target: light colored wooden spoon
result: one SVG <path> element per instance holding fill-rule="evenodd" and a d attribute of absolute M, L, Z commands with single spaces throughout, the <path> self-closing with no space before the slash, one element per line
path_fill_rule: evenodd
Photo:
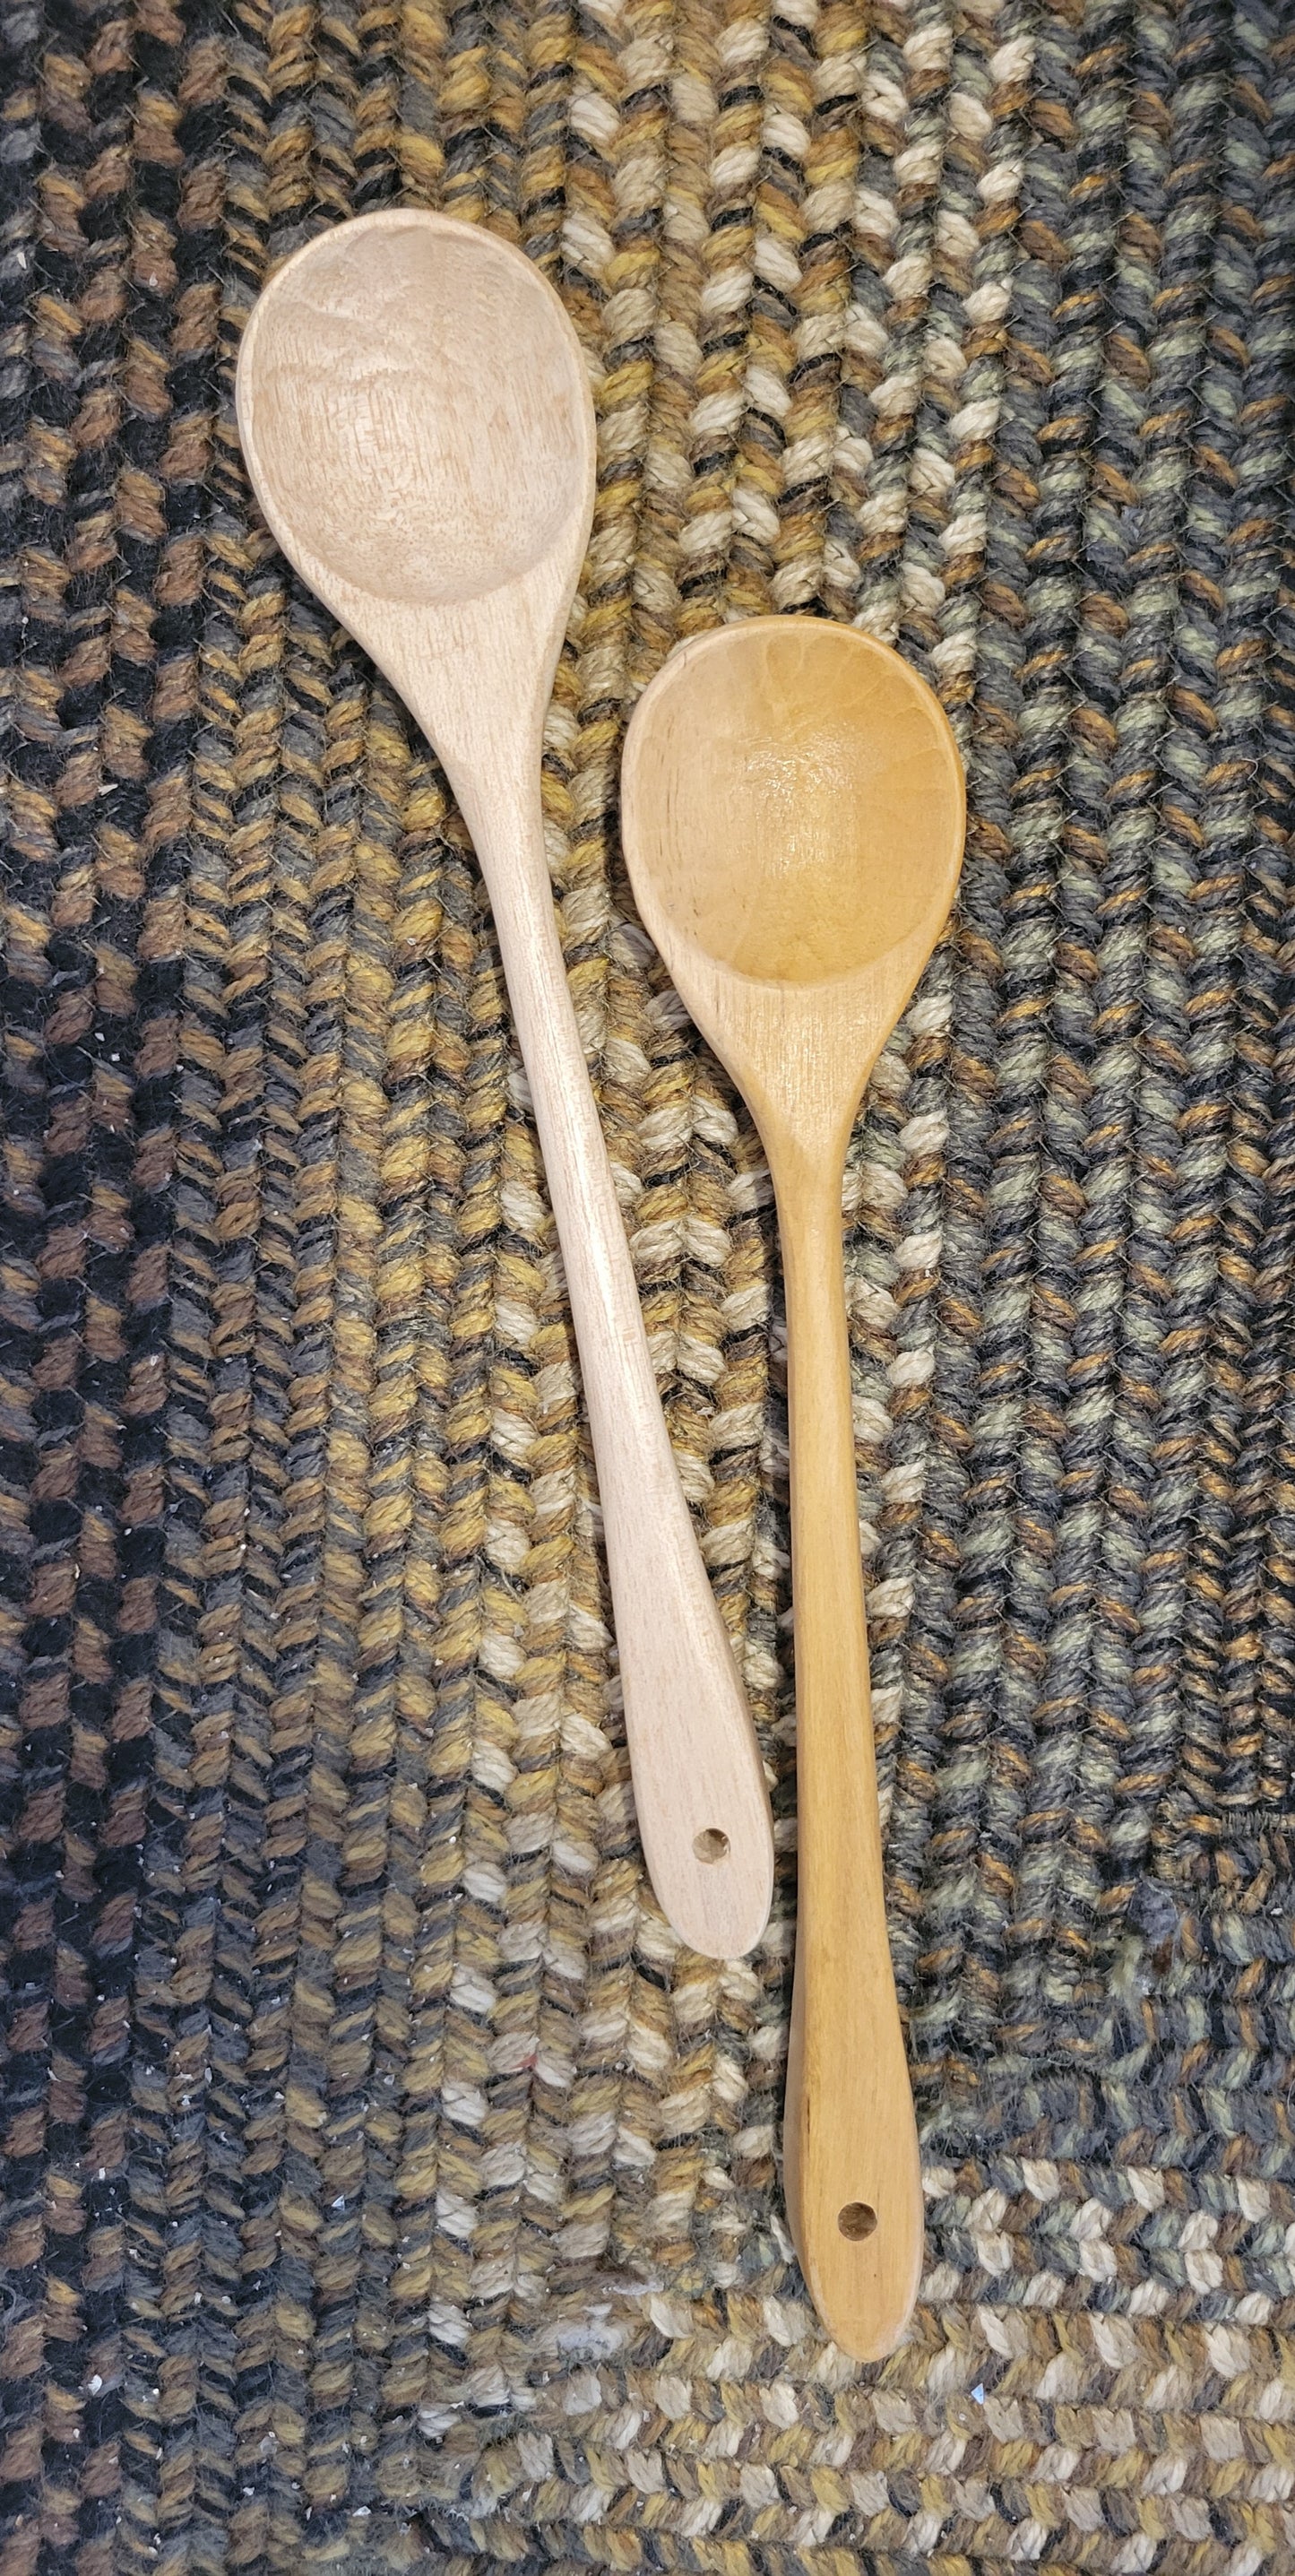
<path fill-rule="evenodd" d="M 260 297 L 244 334 L 237 379 L 237 415 L 250 474 L 273 534 L 287 556 L 398 689 L 439 754 L 472 834 L 488 888 L 559 1232 L 595 1450 L 640 1834 L 658 1900 L 683 1939 L 721 1957 L 748 1950 L 765 1924 L 773 1879 L 771 1826 L 762 1766 L 738 1674 L 683 1497 L 660 1404 L 624 1229 L 584 1059 L 555 921 L 539 794 L 543 720 L 591 525 L 595 466 L 593 407 L 579 344 L 556 296 L 526 257 L 484 231 L 424 211 L 376 212 L 323 234 L 287 260 Z"/>
<path fill-rule="evenodd" d="M 747 1099 L 768 1152 L 779 1218 L 787 1301 L 798 1764 L 798 1926 L 785 2130 L 785 2188 L 797 2254 L 822 2321 L 846 2352 L 872 2360 L 894 2348 L 916 2297 L 922 2250 L 922 2202 L 916 2131 L 888 1944 L 870 1707 L 842 1246 L 842 1166 L 867 1074 L 910 995 L 951 907 L 964 843 L 964 791 L 960 759 L 939 702 L 896 654 L 855 630 L 800 617 L 734 624 L 684 644 L 648 688 L 630 721 L 622 775 L 622 840 L 637 903 L 682 998 Z"/>

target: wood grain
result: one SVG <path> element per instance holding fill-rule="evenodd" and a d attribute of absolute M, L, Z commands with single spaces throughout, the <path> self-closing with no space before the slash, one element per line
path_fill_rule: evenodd
<path fill-rule="evenodd" d="M 921 2182 L 915 2123 L 887 1938 L 860 1553 L 841 1219 L 844 1154 L 865 1081 L 947 918 L 963 853 L 964 795 L 960 758 L 939 703 L 897 655 L 854 630 L 791 618 L 755 620 L 691 641 L 670 659 L 637 706 L 627 738 L 621 795 L 625 854 L 639 907 L 685 1002 L 751 1104 L 768 1153 L 777 1202 L 787 1296 L 797 1717 L 798 1927 L 785 2128 L 785 2191 L 798 2256 L 821 2317 L 838 2343 L 861 2360 L 882 2357 L 899 2340 L 917 2292 L 922 2248 Z"/>
<path fill-rule="evenodd" d="M 481 230 L 427 213 L 398 210 L 367 216 L 318 238 L 285 263 L 257 303 L 244 336 L 236 389 L 241 436 L 257 495 L 281 548 L 396 686 L 437 751 L 471 830 L 488 888 L 561 1244 L 596 1458 L 640 1835 L 657 1897 L 678 1933 L 696 1949 L 721 1957 L 745 1952 L 764 1928 L 772 1886 L 772 1839 L 763 1769 L 729 1641 L 706 1575 L 666 1431 L 621 1217 L 566 978 L 545 854 L 539 788 L 543 719 L 590 528 L 595 466 L 593 414 L 580 347 L 555 295 L 525 257 Z"/>

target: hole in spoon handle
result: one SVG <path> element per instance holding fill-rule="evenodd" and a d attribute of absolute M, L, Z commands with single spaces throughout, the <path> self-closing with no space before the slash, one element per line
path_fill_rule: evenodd
<path fill-rule="evenodd" d="M 869 2203 L 855 2200 L 844 2204 L 838 2214 L 838 2225 L 841 2235 L 854 2242 L 863 2241 L 875 2233 L 878 2224 L 877 2213 Z"/>
<path fill-rule="evenodd" d="M 729 1837 L 721 1829 L 712 1827 L 701 1830 L 694 1838 L 693 1847 L 697 1859 L 706 1866 L 713 1866 L 728 1859 L 730 1851 Z"/>

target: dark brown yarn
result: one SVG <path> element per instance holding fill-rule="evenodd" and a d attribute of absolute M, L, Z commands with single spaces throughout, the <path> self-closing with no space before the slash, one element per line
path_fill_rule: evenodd
<path fill-rule="evenodd" d="M 0 24 L 7 777 L 0 1372 L 2 1411 L 0 2576 L 614 2569 L 732 2576 L 1040 2570 L 1238 2576 L 1295 2565 L 1292 1788 L 1295 1586 L 1292 381 L 1295 41 L 1268 0 L 506 0 L 284 8 L 14 0 Z M 388 200 L 440 206 L 517 239 L 557 282 L 589 354 L 602 432 L 598 517 L 550 720 L 544 788 L 562 927 L 680 1462 L 774 1771 L 782 1859 L 773 1924 L 754 1959 L 721 1967 L 680 1950 L 642 1879 L 563 1282 L 488 917 L 464 829 L 399 704 L 274 553 L 247 493 L 230 407 L 237 334 L 267 268 L 318 227 Z M 929 2264 L 910 2342 L 868 2371 L 824 2345 L 782 2232 L 776 2154 L 795 1890 L 783 1342 L 767 1180 L 756 1142 L 634 923 L 615 835 L 617 765 L 627 707 L 678 635 L 774 607 L 860 620 L 933 679 L 962 734 L 973 814 L 961 915 L 877 1073 L 847 1175 L 859 1470 L 896 1954 L 924 2120 Z"/>

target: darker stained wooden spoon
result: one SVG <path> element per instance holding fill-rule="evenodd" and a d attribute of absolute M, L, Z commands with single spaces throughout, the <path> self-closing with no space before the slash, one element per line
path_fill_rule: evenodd
<path fill-rule="evenodd" d="M 964 834 L 964 785 L 958 752 L 939 702 L 898 655 L 857 631 L 798 617 L 735 624 L 684 644 L 639 701 L 628 731 L 622 781 L 623 847 L 640 912 L 689 1010 L 747 1099 L 767 1150 L 777 1202 L 787 1300 L 797 1707 L 798 1927 L 785 2128 L 785 2193 L 799 2258 L 821 2318 L 851 2355 L 874 2360 L 894 2348 L 917 2296 L 923 2236 L 919 2151 L 887 1935 L 862 1583 L 841 1217 L 844 1154 L 867 1078 L 946 921 L 958 879 Z"/>

